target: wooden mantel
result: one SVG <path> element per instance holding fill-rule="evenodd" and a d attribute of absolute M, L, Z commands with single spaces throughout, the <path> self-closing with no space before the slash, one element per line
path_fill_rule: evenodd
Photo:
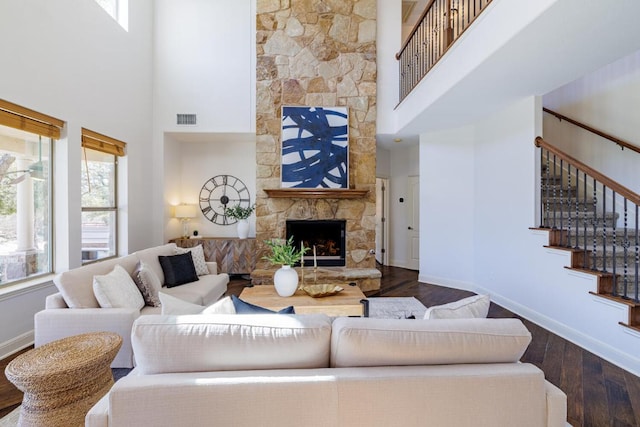
<path fill-rule="evenodd" d="M 266 189 L 264 190 L 270 198 L 294 198 L 317 199 L 322 199 L 326 198 L 331 199 L 344 199 L 363 198 L 368 194 L 369 190 L 348 189 L 340 189 L 318 188 L 309 189 L 293 188 L 280 188 L 276 189 Z"/>

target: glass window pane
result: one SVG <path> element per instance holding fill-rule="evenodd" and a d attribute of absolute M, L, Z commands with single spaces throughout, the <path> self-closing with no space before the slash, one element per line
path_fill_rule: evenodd
<path fill-rule="evenodd" d="M 116 255 L 116 211 L 96 211 L 86 212 L 82 212 L 82 261 L 84 263 Z"/>
<path fill-rule="evenodd" d="M 81 204 L 83 208 L 90 207 L 97 207 L 108 208 L 115 207 L 115 187 L 116 181 L 115 177 L 116 169 L 115 156 L 89 149 L 83 149 L 82 172 L 81 184 L 82 194 Z"/>
<path fill-rule="evenodd" d="M 37 275 L 51 273 L 51 189 L 50 164 L 52 143 L 50 139 L 23 131 L 0 125 L 0 286 Z"/>

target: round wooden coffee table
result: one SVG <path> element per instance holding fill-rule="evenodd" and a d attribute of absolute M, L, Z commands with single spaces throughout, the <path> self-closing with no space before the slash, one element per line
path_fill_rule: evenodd
<path fill-rule="evenodd" d="M 20 414 L 19 426 L 84 426 L 84 420 L 87 412 L 100 398 L 106 394 L 114 383 L 110 365 L 122 345 L 122 339 L 119 335 L 109 332 L 98 332 L 73 336 L 58 340 L 33 349 L 17 357 L 8 364 L 5 370 L 6 378 L 24 393 Z"/>

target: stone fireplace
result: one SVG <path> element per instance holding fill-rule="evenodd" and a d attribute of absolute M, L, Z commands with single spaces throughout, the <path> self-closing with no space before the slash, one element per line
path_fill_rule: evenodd
<path fill-rule="evenodd" d="M 345 266 L 345 258 L 346 246 L 345 242 L 346 230 L 346 220 L 286 220 L 286 239 L 292 236 L 296 247 L 300 247 L 302 242 L 309 249 L 304 256 L 304 265 L 309 267 L 314 265 L 314 261 L 316 266 Z"/>
<path fill-rule="evenodd" d="M 256 238 L 258 245 L 256 257 L 258 270 L 271 268 L 262 258 L 265 253 L 264 240 L 286 237 L 287 220 L 340 220 L 345 222 L 344 267 L 321 267 L 325 269 L 338 268 L 375 271 L 375 258 L 370 251 L 375 248 L 376 103 L 376 0 L 266 0 L 257 2 L 256 83 Z M 349 189 L 297 189 L 291 192 L 275 191 L 281 188 L 281 114 L 283 106 L 347 106 L 349 121 L 349 148 L 348 159 Z M 376 288 L 374 283 L 369 290 Z"/>

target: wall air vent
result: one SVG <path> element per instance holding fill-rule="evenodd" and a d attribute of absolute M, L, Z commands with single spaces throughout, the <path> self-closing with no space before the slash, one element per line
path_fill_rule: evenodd
<path fill-rule="evenodd" d="M 197 115 L 195 114 L 177 114 L 177 125 L 196 125 L 197 123 Z"/>

